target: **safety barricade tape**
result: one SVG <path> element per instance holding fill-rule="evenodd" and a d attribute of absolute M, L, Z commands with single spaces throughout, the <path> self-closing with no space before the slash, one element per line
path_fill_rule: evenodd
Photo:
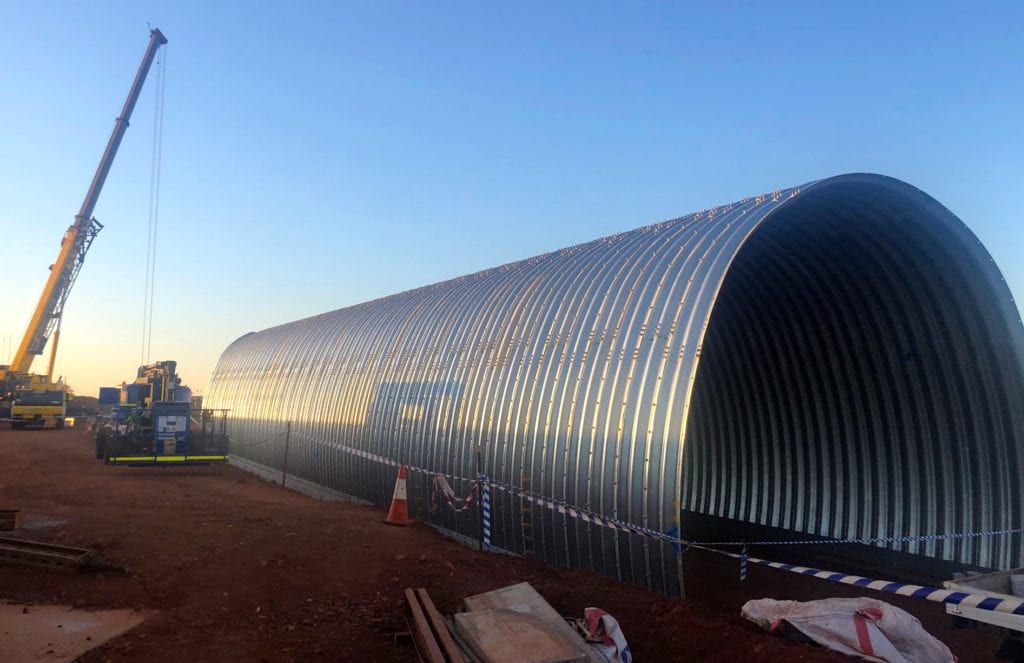
<path fill-rule="evenodd" d="M 780 540 L 750 541 L 693 542 L 694 545 L 700 545 L 709 547 L 752 546 L 784 546 L 849 544 L 870 545 L 886 543 L 930 542 L 956 539 L 988 537 L 1022 533 L 1024 528 L 1004 529 L 968 532 L 962 533 L 913 535 L 864 538 Z"/>
<path fill-rule="evenodd" d="M 951 604 L 1014 615 L 1024 615 L 1024 599 L 1012 598 L 1000 598 L 995 596 L 974 594 L 960 591 L 882 580 L 771 561 L 729 552 L 711 549 L 705 549 L 712 552 L 760 565 L 841 584 L 845 584 L 878 591 L 943 603 Z M 703 546 L 694 546 L 704 550 Z"/>
<path fill-rule="evenodd" d="M 258 447 L 280 438 L 286 434 L 285 431 L 272 436 L 252 443 L 232 442 L 234 445 L 245 448 L 251 448 Z"/>
<path fill-rule="evenodd" d="M 861 544 L 865 545 L 889 543 L 925 542 L 955 539 L 988 537 L 1022 533 L 1024 528 L 1001 529 L 960 533 L 913 535 L 867 538 L 775 540 L 765 541 L 719 541 L 713 542 L 685 540 L 657 530 L 593 512 L 573 505 L 565 501 L 541 495 L 510 484 L 488 479 L 489 486 L 525 499 L 540 506 L 577 519 L 611 529 L 659 539 L 673 544 L 685 546 L 696 545 L 711 548 L 737 546 Z M 394 466 L 402 464 L 395 460 L 370 452 L 329 441 L 302 435 L 308 440 L 327 445 L 348 453 Z M 407 464 L 407 470 L 433 476 L 441 473 Z M 472 481 L 474 480 L 446 474 L 456 480 Z"/>
<path fill-rule="evenodd" d="M 686 548 L 692 547 L 740 560 L 740 579 L 746 579 L 748 562 L 839 583 L 926 600 L 1015 615 L 1024 615 L 1024 599 L 1010 599 L 876 579 L 776 562 L 749 556 L 745 547 L 759 545 L 859 544 L 930 541 L 1005 535 L 1023 532 L 1022 528 L 947 534 L 912 535 L 893 537 L 746 542 L 742 541 L 714 542 L 710 543 L 689 541 L 672 535 L 574 506 L 564 501 L 540 495 L 503 482 L 497 482 L 481 473 L 478 477 L 483 515 L 483 536 L 485 548 L 490 547 L 491 523 L 491 488 L 496 489 L 521 498 L 548 510 L 601 527 L 659 540 Z M 365 458 L 393 466 L 403 464 L 390 458 L 330 441 L 302 435 L 305 439 Z M 407 464 L 407 470 L 434 476 L 452 476 Z M 743 546 L 740 554 L 717 549 L 716 546 Z M 455 480 L 472 481 L 456 475 Z"/>
<path fill-rule="evenodd" d="M 468 496 L 464 498 L 456 497 L 454 490 L 443 475 L 436 474 L 434 477 L 432 499 L 436 506 L 438 493 L 443 496 L 447 504 L 454 512 L 458 513 L 466 510 L 474 504 L 479 493 L 479 482 L 474 482 Z"/>

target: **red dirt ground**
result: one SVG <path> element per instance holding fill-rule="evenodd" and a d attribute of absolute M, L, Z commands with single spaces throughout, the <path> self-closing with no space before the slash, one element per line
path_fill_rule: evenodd
<path fill-rule="evenodd" d="M 448 539 L 422 523 L 405 529 L 382 526 L 383 510 L 354 504 L 316 501 L 226 465 L 186 468 L 130 468 L 106 466 L 93 458 L 91 439 L 79 431 L 0 431 L 0 508 L 21 508 L 26 517 L 20 538 L 99 549 L 105 559 L 127 568 L 127 573 L 64 574 L 16 567 L 0 567 L 0 598 L 23 602 L 70 604 L 77 607 L 133 608 L 153 615 L 139 627 L 86 655 L 82 661 L 415 661 L 413 649 L 395 644 L 393 634 L 404 630 L 402 593 L 405 587 L 426 587 L 443 614 L 453 612 L 463 597 L 525 580 L 531 582 L 563 615 L 582 616 L 584 606 L 600 606 L 619 618 L 637 661 L 840 661 L 849 659 L 812 646 L 787 642 L 758 630 L 738 617 L 738 606 L 749 597 L 807 598 L 858 595 L 847 588 L 768 569 L 753 569 L 747 583 L 738 583 L 735 562 L 687 552 L 690 601 L 672 600 L 586 572 L 551 568 L 529 559 L 478 552 Z M 916 614 L 965 661 L 991 660 L 999 638 L 974 631 L 951 631 L 941 606 L 893 600 Z"/>

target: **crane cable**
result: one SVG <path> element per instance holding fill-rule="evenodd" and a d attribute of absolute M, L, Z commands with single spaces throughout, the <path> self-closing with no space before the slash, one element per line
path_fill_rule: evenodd
<path fill-rule="evenodd" d="M 157 79 L 155 87 L 155 96 L 151 164 L 149 209 L 147 236 L 146 275 L 144 286 L 144 300 L 140 364 L 145 365 L 150 361 L 154 296 L 156 269 L 156 255 L 162 161 L 162 152 L 167 62 L 167 48 L 166 44 L 161 47 L 160 57 L 157 62 Z"/>

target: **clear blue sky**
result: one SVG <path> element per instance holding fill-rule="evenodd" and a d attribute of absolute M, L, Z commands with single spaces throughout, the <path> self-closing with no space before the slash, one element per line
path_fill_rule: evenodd
<path fill-rule="evenodd" d="M 1022 210 L 1024 199 L 1024 2 L 922 3 L 617 3 L 268 2 L 0 2 L 0 226 L 4 251 L 4 304 L 0 316 L 0 361 L 23 332 L 63 233 L 77 211 L 148 39 L 147 21 L 170 38 L 157 283 L 151 360 L 176 358 L 186 382 L 201 391 L 223 347 L 241 334 L 775 189 L 853 170 L 898 176 L 936 197 L 970 226 L 996 258 L 1018 300 L 1024 293 Z M 107 227 L 95 242 L 67 309 L 57 370 L 82 394 L 133 377 L 140 355 L 154 86 L 148 86 L 95 213 Z"/>

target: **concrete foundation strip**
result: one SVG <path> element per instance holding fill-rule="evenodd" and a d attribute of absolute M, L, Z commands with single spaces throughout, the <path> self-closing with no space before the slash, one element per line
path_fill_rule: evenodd
<path fill-rule="evenodd" d="M 947 603 L 1007 614 L 1024 615 L 1024 599 L 1001 599 L 997 597 L 875 579 L 771 561 L 749 556 L 746 552 L 732 553 L 715 548 L 710 545 L 735 545 L 739 546 L 766 545 L 849 544 L 866 544 L 892 542 L 931 541 L 959 538 L 969 538 L 1020 533 L 1024 528 L 949 534 L 914 535 L 868 539 L 767 541 L 763 542 L 722 542 L 714 544 L 687 541 L 652 529 L 596 514 L 560 501 L 534 494 L 511 485 L 493 481 L 481 474 L 478 479 L 481 483 L 481 496 L 484 513 L 484 544 L 490 546 L 490 492 L 492 488 L 516 495 L 542 507 L 582 521 L 687 547 L 693 547 L 739 560 L 744 573 L 747 562 L 838 583 L 942 603 Z M 396 466 L 402 463 L 376 454 L 320 439 L 302 436 L 311 441 L 388 465 Z M 440 473 L 406 464 L 407 470 L 435 476 Z"/>

